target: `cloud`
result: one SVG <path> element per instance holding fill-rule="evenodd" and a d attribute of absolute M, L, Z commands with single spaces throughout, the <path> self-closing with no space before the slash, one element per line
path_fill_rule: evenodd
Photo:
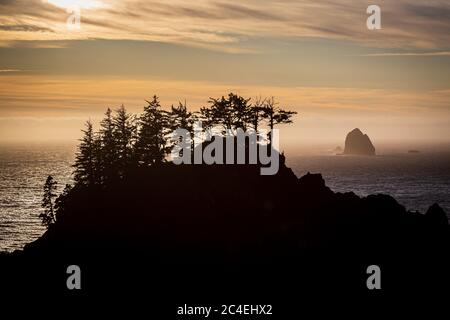
<path fill-rule="evenodd" d="M 331 142 L 337 137 L 344 138 L 349 129 L 360 125 L 372 132 L 371 136 L 402 139 L 414 137 L 421 139 L 425 137 L 440 138 L 449 136 L 449 106 L 450 90 L 406 90 L 323 87 L 273 86 L 240 85 L 205 81 L 176 81 L 152 79 L 138 79 L 134 77 L 81 77 L 4 74 L 0 88 L 0 140 L 22 138 L 30 140 L 42 137 L 49 139 L 57 137 L 74 139 L 78 138 L 84 121 L 88 119 L 101 119 L 107 107 L 115 108 L 123 104 L 133 113 L 141 113 L 147 99 L 154 94 L 160 95 L 162 105 L 165 109 L 186 99 L 189 108 L 196 110 L 205 105 L 209 97 L 218 97 L 231 91 L 247 97 L 266 96 L 275 96 L 281 106 L 300 112 L 294 126 L 286 126 L 283 130 L 291 130 L 281 139 L 290 138 L 296 146 L 299 142 L 326 136 Z M 24 123 L 23 119 L 59 119 L 63 120 L 43 124 L 46 134 L 34 127 L 29 120 Z M 73 123 L 69 125 L 67 118 L 73 119 Z"/>
<path fill-rule="evenodd" d="M 377 53 L 362 55 L 359 56 L 375 57 L 392 57 L 401 56 L 399 57 L 408 56 L 414 56 L 422 57 L 422 56 L 426 57 L 430 56 L 435 57 L 450 56 L 450 51 L 443 51 L 439 52 L 405 52 Z"/>
<path fill-rule="evenodd" d="M 0 69 L 0 73 L 9 73 L 16 72 L 20 72 L 23 70 L 13 69 Z"/>
<path fill-rule="evenodd" d="M 410 3 L 405 5 L 406 10 L 410 12 L 411 14 L 416 16 L 421 17 L 428 19 L 429 18 L 434 20 L 443 21 L 450 19 L 450 7 L 446 6 L 436 6 L 436 4 L 440 4 L 440 2 L 432 1 L 429 4 L 428 2 L 422 3 Z"/>
<path fill-rule="evenodd" d="M 434 114 L 444 115 L 448 117 L 450 90 L 408 90 L 323 87 L 280 86 L 270 85 L 241 85 L 203 81 L 175 81 L 169 80 L 104 77 L 81 77 L 20 75 L 19 74 L 6 75 L 0 90 L 0 117 L 21 115 L 34 116 L 77 115 L 82 114 L 88 115 L 102 114 L 107 106 L 118 106 L 123 103 L 135 111 L 139 110 L 143 107 L 144 101 L 154 94 L 160 95 L 164 106 L 170 106 L 186 99 L 191 107 L 198 109 L 204 105 L 210 96 L 217 97 L 232 91 L 249 97 L 262 96 L 275 96 L 283 104 L 303 113 L 319 113 L 354 114 L 363 113 L 368 115 L 385 114 L 401 116 L 428 116 Z"/>
<path fill-rule="evenodd" d="M 53 30 L 49 28 L 36 26 L 37 25 L 21 24 L 16 24 L 12 25 L 0 25 L 0 30 L 7 31 L 15 31 L 34 32 L 53 32 Z"/>
<path fill-rule="evenodd" d="M 368 31 L 366 25 L 368 1 L 332 0 L 317 1 L 313 0 L 298 1 L 294 0 L 247 0 L 232 4 L 223 0 L 174 0 L 169 2 L 161 0 L 125 0 L 97 1 L 98 6 L 81 8 L 81 31 L 67 31 L 66 22 L 69 15 L 63 6 L 57 6 L 47 1 L 35 0 L 18 0 L 16 1 L 0 1 L 0 36 L 4 41 L 33 40 L 115 39 L 126 40 L 159 41 L 212 47 L 239 53 L 240 45 L 250 38 L 321 38 L 353 41 L 363 45 L 387 48 L 393 47 L 439 49 L 446 50 L 450 41 L 450 5 L 448 1 L 432 0 L 425 2 L 418 0 L 399 0 L 380 3 L 382 15 L 382 30 Z"/>

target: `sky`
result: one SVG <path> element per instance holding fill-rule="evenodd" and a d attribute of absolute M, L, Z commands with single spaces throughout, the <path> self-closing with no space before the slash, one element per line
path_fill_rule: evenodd
<path fill-rule="evenodd" d="M 114 1 L 98 0 L 0 0 L 0 141 L 73 140 L 80 136 L 83 122 L 90 119 L 98 122 L 107 107 L 115 108 L 123 104 L 132 112 L 140 112 L 149 98 L 157 93 L 165 108 L 184 100 L 195 110 L 205 105 L 209 97 L 218 97 L 231 91 L 248 97 L 275 96 L 282 106 L 298 112 L 294 124 L 282 130 L 281 140 L 288 148 L 304 143 L 327 142 L 337 144 L 344 140 L 346 133 L 356 127 L 369 134 L 376 146 L 378 141 L 450 141 L 450 1 L 393 0 L 389 1 L 251 0 L 235 2 L 221 0 L 173 1 L 137 0 Z M 381 30 L 369 30 L 366 25 L 367 6 L 377 4 L 381 10 Z M 67 21 L 80 9 L 80 28 L 68 28 Z"/>

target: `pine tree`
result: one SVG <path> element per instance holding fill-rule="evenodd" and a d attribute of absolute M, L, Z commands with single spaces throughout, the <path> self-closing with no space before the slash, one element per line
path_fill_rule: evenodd
<path fill-rule="evenodd" d="M 62 193 L 55 199 L 54 210 L 58 213 L 58 217 L 62 214 L 64 214 L 64 210 L 69 206 L 68 200 L 71 192 L 73 188 L 70 184 L 66 184 L 65 188 L 64 188 Z"/>
<path fill-rule="evenodd" d="M 98 159 L 96 159 L 96 144 L 93 130 L 93 126 L 91 121 L 87 121 L 85 125 L 87 129 L 83 130 L 84 135 L 79 146 L 76 155 L 75 164 L 72 166 L 75 168 L 74 175 L 74 179 L 76 183 L 84 185 L 90 185 L 94 184 L 98 182 L 97 167 L 98 169 L 97 163 Z"/>
<path fill-rule="evenodd" d="M 278 107 L 276 107 L 277 103 L 275 101 L 274 97 L 270 97 L 272 98 L 267 99 L 265 104 L 263 108 L 263 115 L 268 121 L 270 130 L 272 131 L 275 125 L 280 124 L 285 124 L 292 123 L 292 116 L 298 113 L 297 112 L 284 110 Z"/>
<path fill-rule="evenodd" d="M 246 99 L 233 93 L 229 93 L 226 99 L 223 95 L 220 99 L 210 98 L 209 102 L 211 106 L 208 108 L 205 107 L 201 109 L 201 114 L 206 122 L 206 126 L 210 128 L 217 126 L 222 127 L 224 132 L 230 130 L 234 130 L 239 128 L 245 131 L 247 127 L 249 113 L 251 105 L 249 103 L 250 99 Z"/>
<path fill-rule="evenodd" d="M 105 118 L 100 122 L 100 130 L 99 135 L 101 147 L 99 154 L 99 161 L 100 159 L 99 167 L 100 169 L 102 182 L 108 181 L 116 177 L 116 170 L 115 166 L 116 156 L 116 145 L 114 137 L 114 125 L 111 108 L 108 108 L 105 114 Z"/>
<path fill-rule="evenodd" d="M 152 101 L 147 101 L 148 105 L 144 108 L 144 112 L 139 120 L 139 130 L 138 139 L 136 143 L 135 150 L 136 156 L 140 164 L 145 165 L 151 165 L 164 162 L 167 154 L 170 150 L 170 148 L 167 144 L 166 134 L 170 133 L 170 128 L 167 111 L 161 110 L 161 107 L 158 97 L 155 95 Z"/>
<path fill-rule="evenodd" d="M 268 124 L 270 129 L 269 142 L 271 145 L 272 133 L 273 129 L 275 125 L 280 124 L 287 124 L 292 123 L 292 116 L 298 113 L 297 112 L 284 110 L 276 106 L 277 104 L 273 96 L 272 98 L 266 99 L 263 109 L 263 117 L 268 120 Z"/>
<path fill-rule="evenodd" d="M 187 110 L 186 101 L 183 105 L 180 101 L 178 107 L 175 107 L 172 105 L 170 114 L 169 115 L 170 124 L 169 125 L 171 131 L 179 129 L 183 129 L 187 130 L 190 134 L 190 147 L 192 152 L 194 145 L 194 139 L 192 138 L 194 134 L 194 123 L 197 117 Z M 171 138 L 170 141 L 170 148 L 172 148 L 178 141 Z"/>
<path fill-rule="evenodd" d="M 218 126 L 222 127 L 224 132 L 227 130 L 231 130 L 233 123 L 231 105 L 229 100 L 223 96 L 218 99 L 212 98 L 207 102 L 211 103 L 209 108 L 202 108 L 201 111 L 202 116 L 205 120 L 206 124 L 206 127 L 211 128 Z"/>
<path fill-rule="evenodd" d="M 136 127 L 134 117 L 126 111 L 125 107 L 123 105 L 118 109 L 117 108 L 116 113 L 113 119 L 113 136 L 115 143 L 116 158 L 115 159 L 115 166 L 121 176 L 124 170 L 131 165 L 133 154 L 133 142 L 135 138 L 136 132 Z"/>
<path fill-rule="evenodd" d="M 248 119 L 251 109 L 251 104 L 249 104 L 250 99 L 245 99 L 244 97 L 236 95 L 237 94 L 230 93 L 228 98 L 231 110 L 232 126 L 236 129 L 240 128 L 245 131 L 247 130 Z"/>
<path fill-rule="evenodd" d="M 179 128 L 185 129 L 191 132 L 193 127 L 193 117 L 192 113 L 187 110 L 187 107 L 185 102 L 184 106 L 180 101 L 178 107 L 174 107 L 172 104 L 170 115 L 170 124 L 171 130 L 175 130 Z"/>
<path fill-rule="evenodd" d="M 249 125 L 251 125 L 254 130 L 258 133 L 260 121 L 264 119 L 264 106 L 266 99 L 262 99 L 261 97 L 257 97 L 253 106 L 250 107 L 247 116 L 247 120 Z"/>
<path fill-rule="evenodd" d="M 57 182 L 53 180 L 53 176 L 49 175 L 44 185 L 44 194 L 41 207 L 44 209 L 44 212 L 39 215 L 42 221 L 42 224 L 48 228 L 54 223 L 56 222 L 55 213 L 53 202 L 53 200 L 56 196 Z"/>

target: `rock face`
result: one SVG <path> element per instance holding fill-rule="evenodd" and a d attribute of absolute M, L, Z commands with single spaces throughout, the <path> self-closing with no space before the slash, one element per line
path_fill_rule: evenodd
<path fill-rule="evenodd" d="M 345 147 L 344 154 L 353 155 L 375 155 L 375 148 L 372 143 L 370 139 L 367 135 L 362 133 L 360 129 L 356 128 L 347 134 L 345 142 Z"/>
<path fill-rule="evenodd" d="M 441 292 L 447 288 L 442 275 L 447 275 L 450 267 L 446 262 L 450 246 L 450 227 L 441 208 L 435 204 L 425 215 L 408 211 L 390 196 L 378 194 L 362 198 L 353 193 L 336 193 L 327 187 L 321 174 L 309 174 L 298 179 L 281 157 L 278 174 L 271 176 L 260 175 L 260 165 L 174 165 L 169 163 L 129 169 L 125 178 L 113 180 L 106 185 L 76 186 L 60 199 L 56 221 L 41 238 L 27 245 L 23 252 L 15 253 L 22 267 L 18 269 L 14 263 L 4 272 L 4 263 L 0 260 L 0 277 L 1 289 L 5 287 L 2 275 L 9 281 L 5 288 L 29 288 L 61 290 L 66 282 L 64 271 L 74 260 L 89 271 L 89 289 L 102 295 L 106 292 L 139 292 L 148 287 L 158 293 L 183 283 L 192 296 L 192 287 L 200 287 L 203 292 L 212 292 L 211 279 L 218 274 L 230 276 L 223 282 L 235 284 L 237 279 L 247 284 L 250 279 L 260 279 L 271 274 L 275 275 L 276 290 L 266 290 L 266 280 L 263 287 L 251 284 L 255 291 L 285 293 L 287 301 L 291 291 L 279 290 L 278 282 L 294 284 L 305 289 L 305 275 L 311 279 L 311 290 L 317 289 L 317 281 L 330 273 L 329 266 L 333 265 L 333 274 L 346 275 L 334 286 L 341 288 L 360 283 L 361 270 L 366 270 L 368 261 L 380 261 L 391 268 L 407 265 L 407 275 L 402 267 L 400 277 L 394 277 L 398 288 L 405 290 L 406 284 L 397 278 L 414 279 L 411 284 L 417 290 L 417 279 L 425 279 L 427 284 L 443 284 L 442 289 L 428 288 L 420 292 Z M 340 276 L 318 282 L 328 286 Z M 348 270 L 355 273 L 356 279 L 350 277 Z M 158 277 L 144 276 L 153 273 Z"/>
<path fill-rule="evenodd" d="M 432 206 L 431 205 L 425 214 L 425 215 L 429 220 L 431 222 L 437 225 L 441 225 L 444 226 L 448 225 L 448 220 L 446 212 L 436 203 L 435 202 Z"/>
<path fill-rule="evenodd" d="M 209 262 L 242 261 L 249 259 L 296 259 L 302 256 L 299 247 L 307 250 L 320 248 L 361 253 L 384 252 L 411 251 L 416 258 L 419 248 L 441 252 L 450 248 L 449 227 L 445 212 L 436 204 L 425 215 L 409 212 L 391 196 L 378 194 L 362 198 L 353 193 L 336 193 L 327 187 L 322 175 L 309 173 L 299 178 L 285 164 L 282 157 L 279 172 L 272 176 L 261 176 L 259 165 L 181 165 L 165 164 L 130 169 L 125 178 L 112 181 L 106 186 L 75 186 L 60 202 L 56 221 L 41 238 L 25 246 L 24 255 L 48 254 L 60 257 L 87 256 L 97 257 L 100 253 L 117 258 L 119 247 L 122 252 L 140 252 L 160 261 L 187 262 L 202 261 L 206 255 Z"/>

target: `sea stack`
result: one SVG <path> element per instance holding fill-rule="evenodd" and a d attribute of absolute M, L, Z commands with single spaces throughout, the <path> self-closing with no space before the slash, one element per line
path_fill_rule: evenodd
<path fill-rule="evenodd" d="M 365 134 L 363 134 L 359 128 L 355 128 L 350 132 L 346 135 L 344 154 L 351 155 L 375 155 L 375 148 L 372 143 L 369 137 Z"/>
<path fill-rule="evenodd" d="M 334 154 L 339 155 L 341 155 L 343 151 L 341 147 L 339 146 L 338 146 L 333 150 Z"/>

